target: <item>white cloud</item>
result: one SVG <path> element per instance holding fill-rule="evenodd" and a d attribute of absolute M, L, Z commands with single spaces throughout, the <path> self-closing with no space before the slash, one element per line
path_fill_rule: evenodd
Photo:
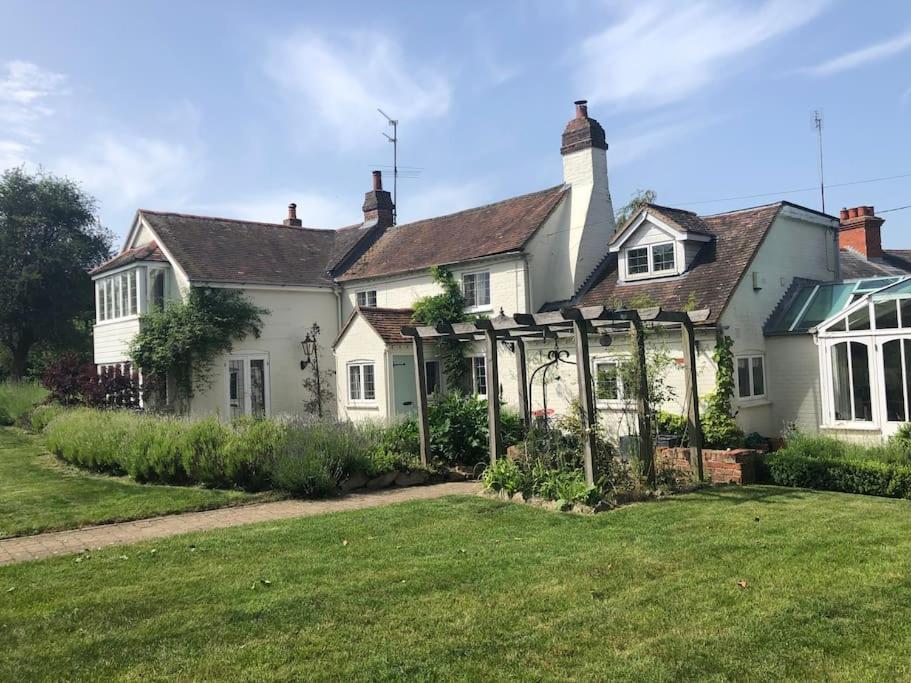
<path fill-rule="evenodd" d="M 316 135 L 331 132 L 333 146 L 353 147 L 365 141 L 382 141 L 379 134 L 385 124 L 375 109 L 380 108 L 404 122 L 440 116 L 448 110 L 451 97 L 450 85 L 443 75 L 426 66 L 408 61 L 397 43 L 377 31 L 350 33 L 333 42 L 322 36 L 302 31 L 271 44 L 265 64 L 266 75 L 279 87 L 283 98 L 289 105 L 297 123 Z"/>
<path fill-rule="evenodd" d="M 654 121 L 646 121 L 641 123 L 632 131 L 621 131 L 611 135 L 608 161 L 610 166 L 614 168 L 627 164 L 639 159 L 697 131 L 718 123 L 721 118 L 705 117 L 665 124 Z"/>
<path fill-rule="evenodd" d="M 815 66 L 804 69 L 805 72 L 815 76 L 827 76 L 889 58 L 911 48 L 911 29 L 895 38 L 871 45 L 867 47 L 846 53 L 832 59 L 823 62 Z"/>
<path fill-rule="evenodd" d="M 93 137 L 80 154 L 64 156 L 54 164 L 55 171 L 77 180 L 91 193 L 99 196 L 105 208 L 120 209 L 148 206 L 153 202 L 185 203 L 193 186 L 202 174 L 202 164 L 198 151 L 190 146 L 154 138 L 137 136 L 121 136 L 105 133 Z"/>
<path fill-rule="evenodd" d="M 776 38 L 805 24 L 818 15 L 826 4 L 826 0 L 807 0 L 797 3 L 787 0 L 767 0 L 759 5 L 740 3 L 723 5 L 713 2 L 678 3 L 667 0 L 647 0 L 640 3 L 625 5 L 622 16 L 605 30 L 586 39 L 571 57 L 577 71 L 576 86 L 592 101 L 627 108 L 649 108 L 680 100 L 723 77 L 734 68 L 734 60 L 750 53 Z"/>
<path fill-rule="evenodd" d="M 55 96 L 67 94 L 63 87 L 66 77 L 28 62 L 20 61 L 11 61 L 0 66 L 0 127 L 7 138 L 0 142 L 0 167 L 19 164 L 27 160 L 31 146 L 40 142 L 43 138 L 40 122 L 53 114 L 50 103 Z"/>
<path fill-rule="evenodd" d="M 21 165 L 28 161 L 28 149 L 26 145 L 20 142 L 13 140 L 6 140 L 0 139 L 0 172 L 6 169 Z"/>

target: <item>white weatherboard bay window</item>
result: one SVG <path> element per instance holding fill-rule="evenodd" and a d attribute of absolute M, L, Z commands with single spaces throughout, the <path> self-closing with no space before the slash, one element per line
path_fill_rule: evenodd
<path fill-rule="evenodd" d="M 138 277 L 142 274 L 138 268 L 96 280 L 95 284 L 96 298 L 96 321 L 101 322 L 125 319 L 138 314 L 138 300 L 139 284 Z"/>
<path fill-rule="evenodd" d="M 765 360 L 763 355 L 745 355 L 736 357 L 736 374 L 737 396 L 742 400 L 765 398 L 767 393 L 766 388 Z"/>
<path fill-rule="evenodd" d="M 356 292 L 356 304 L 360 307 L 377 307 L 377 290 L 373 289 L 369 290 L 363 290 Z"/>
<path fill-rule="evenodd" d="M 490 275 L 489 271 L 462 274 L 462 287 L 467 307 L 472 310 L 482 310 L 490 307 Z"/>
<path fill-rule="evenodd" d="M 356 361 L 348 364 L 347 368 L 348 386 L 348 398 L 350 403 L 356 403 L 371 402 L 376 400 L 375 383 L 375 364 L 371 361 Z"/>
<path fill-rule="evenodd" d="M 615 359 L 595 359 L 593 363 L 594 367 L 593 377 L 594 381 L 596 402 L 598 407 L 609 407 L 624 399 L 624 389 L 622 381 L 620 360 Z"/>
<path fill-rule="evenodd" d="M 487 382 L 486 359 L 484 356 L 471 356 L 472 388 L 473 393 L 479 396 L 486 396 L 488 391 Z"/>
<path fill-rule="evenodd" d="M 676 273 L 676 247 L 674 241 L 650 245 L 633 247 L 625 249 L 626 273 L 627 277 L 633 278 Z"/>

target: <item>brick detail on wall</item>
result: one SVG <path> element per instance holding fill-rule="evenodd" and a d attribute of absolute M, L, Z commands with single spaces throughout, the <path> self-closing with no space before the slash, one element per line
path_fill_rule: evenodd
<path fill-rule="evenodd" d="M 761 455 L 758 451 L 747 449 L 723 450 L 703 449 L 703 466 L 706 477 L 714 484 L 732 483 L 741 484 L 751 484 L 756 482 L 756 462 Z M 657 453 L 657 461 L 688 473 L 691 472 L 689 457 L 690 453 L 688 448 L 658 448 Z"/>

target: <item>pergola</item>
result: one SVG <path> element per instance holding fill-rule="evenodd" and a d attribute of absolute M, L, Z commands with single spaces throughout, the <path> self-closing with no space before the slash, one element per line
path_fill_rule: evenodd
<path fill-rule="evenodd" d="M 694 324 L 708 320 L 709 310 L 689 311 L 667 311 L 659 308 L 613 310 L 603 306 L 562 308 L 558 311 L 530 314 L 501 315 L 491 319 L 433 326 L 406 326 L 401 329 L 402 334 L 412 339 L 416 376 L 417 410 L 422 464 L 429 462 L 430 441 L 424 355 L 424 343 L 451 340 L 463 342 L 483 341 L 485 345 L 488 391 L 489 450 L 491 463 L 504 453 L 500 423 L 499 371 L 497 342 L 506 341 L 515 343 L 518 384 L 518 403 L 523 421 L 527 428 L 531 422 L 525 342 L 540 339 L 574 338 L 583 434 L 583 458 L 586 480 L 594 484 L 593 455 L 596 450 L 596 436 L 593 428 L 597 420 L 590 363 L 589 336 L 604 333 L 620 323 L 634 330 L 636 359 L 640 368 L 636 410 L 638 419 L 639 454 L 644 460 L 648 477 L 654 480 L 655 473 L 646 370 L 645 325 L 680 325 L 686 370 L 687 422 L 691 465 L 701 481 L 702 475 L 702 436 L 698 397 Z"/>

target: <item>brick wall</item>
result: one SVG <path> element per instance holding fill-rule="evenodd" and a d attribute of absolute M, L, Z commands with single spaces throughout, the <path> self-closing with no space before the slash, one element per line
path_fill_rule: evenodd
<path fill-rule="evenodd" d="M 703 466 L 705 477 L 715 484 L 728 483 L 751 484 L 756 482 L 756 463 L 761 454 L 757 451 L 747 449 L 721 450 L 703 449 Z M 659 448 L 656 455 L 658 463 L 664 463 L 685 472 L 691 472 L 689 457 L 690 453 L 688 448 Z"/>

